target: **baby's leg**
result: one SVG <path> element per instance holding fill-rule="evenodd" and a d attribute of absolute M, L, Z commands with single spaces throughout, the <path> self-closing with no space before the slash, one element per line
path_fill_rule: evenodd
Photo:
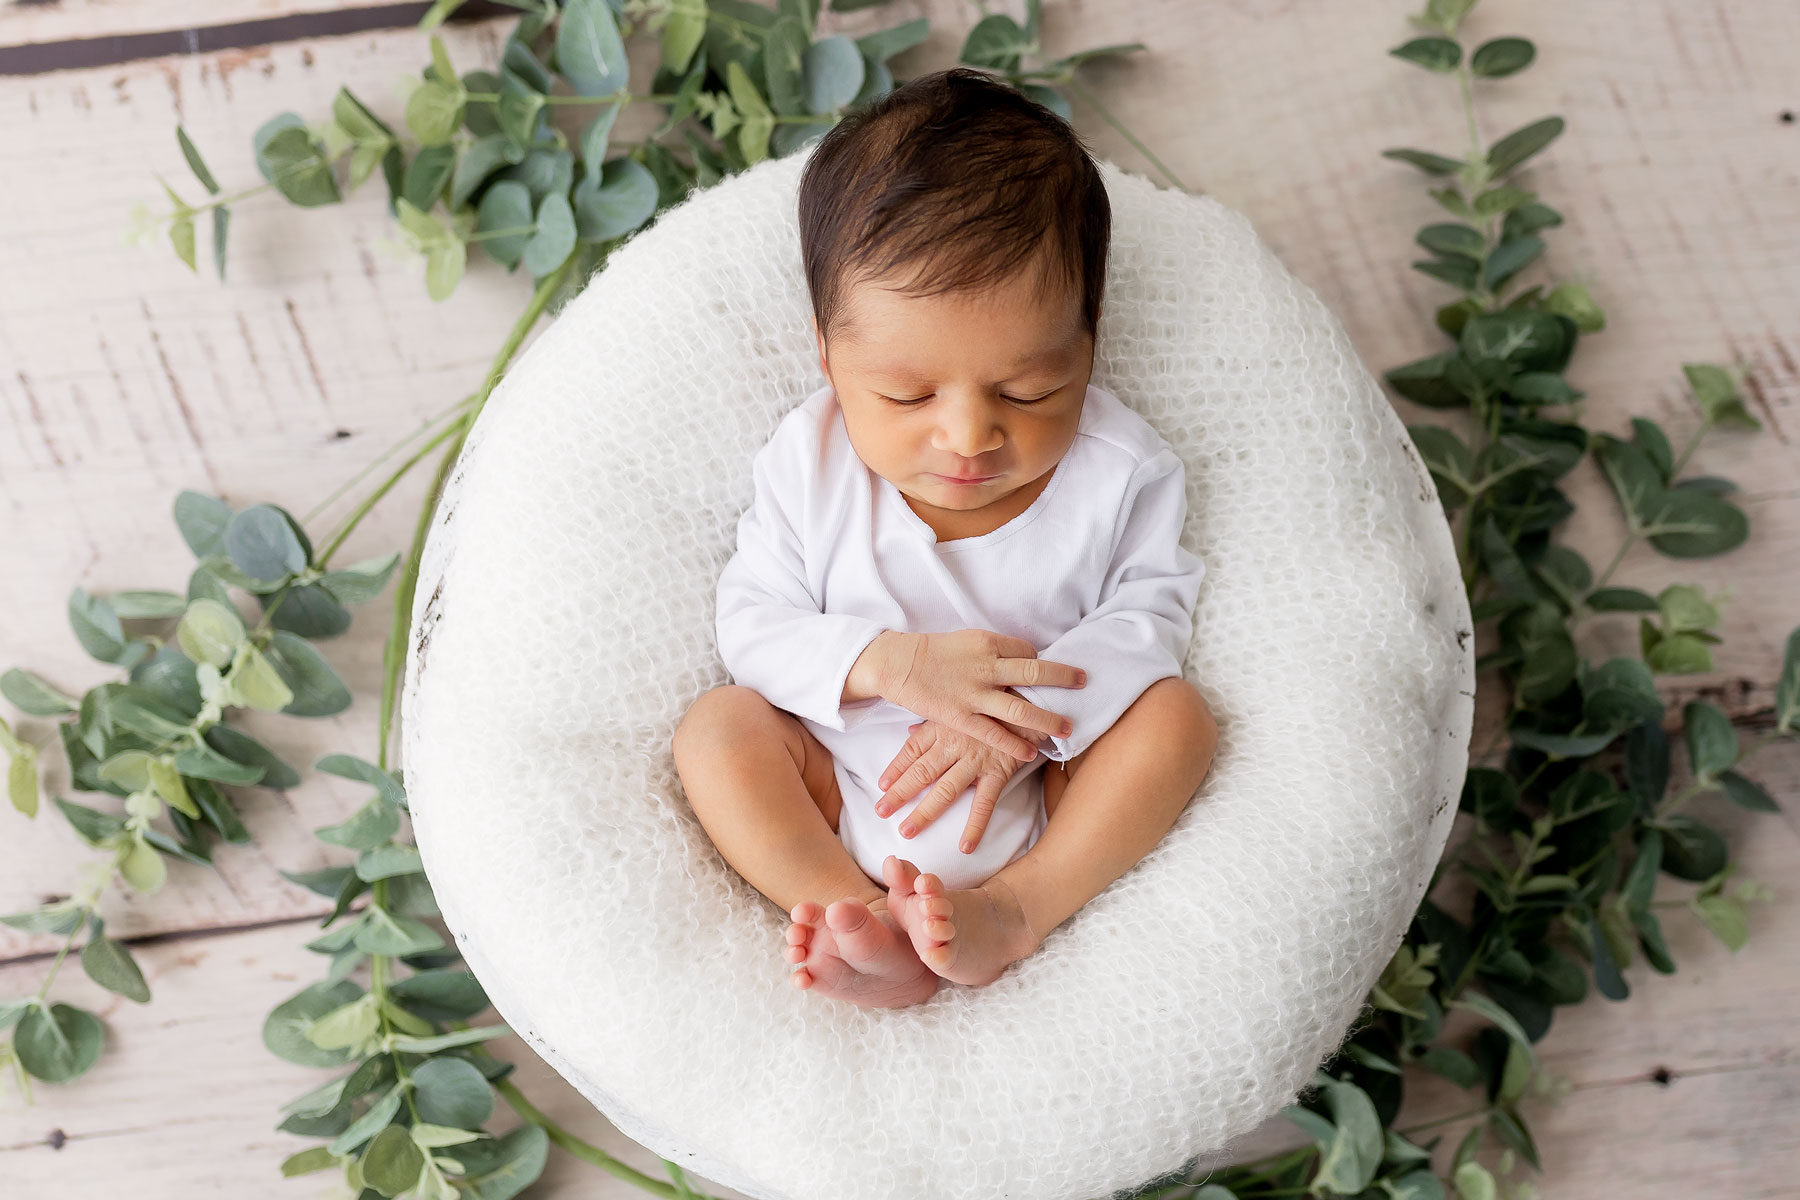
<path fill-rule="evenodd" d="M 888 896 L 857 864 L 835 832 L 842 805 L 831 755 L 793 715 L 777 709 L 753 689 L 732 685 L 706 692 L 692 705 L 675 732 L 673 747 L 677 770 L 693 810 L 725 860 L 791 918 L 784 950 L 795 986 L 866 1007 L 898 1007 L 920 1002 L 937 990 L 938 977 L 920 961 L 905 931 L 887 910 Z"/>
<path fill-rule="evenodd" d="M 1192 798 L 1208 771 L 1217 743 L 1217 726 L 1196 688 L 1181 677 L 1167 677 L 1152 684 L 1089 749 L 1066 764 L 1066 780 L 1044 832 L 1028 852 L 996 873 L 987 886 L 1006 884 L 1017 897 L 1032 931 L 1040 940 L 1154 849 Z"/>
<path fill-rule="evenodd" d="M 945 890 L 937 877 L 903 862 L 890 887 L 890 907 L 913 938 L 915 949 L 937 974 L 957 982 L 980 985 L 997 978 L 1007 965 L 1034 951 L 1051 930 L 1093 898 L 1157 844 L 1192 797 L 1208 769 L 1216 744 L 1216 727 L 1197 689 L 1173 676 L 1152 684 L 1089 749 L 1065 765 L 1066 773 L 1046 766 L 1045 789 L 1046 829 L 1032 848 L 976 889 Z"/>
<path fill-rule="evenodd" d="M 676 730 L 672 743 L 677 770 L 693 811 L 724 858 L 760 892 L 787 913 L 804 900 L 826 905 L 846 897 L 885 902 L 885 890 L 864 874 L 836 833 L 840 801 L 831 755 L 794 716 L 774 707 L 754 689 L 729 684 L 709 691 L 695 701 Z"/>

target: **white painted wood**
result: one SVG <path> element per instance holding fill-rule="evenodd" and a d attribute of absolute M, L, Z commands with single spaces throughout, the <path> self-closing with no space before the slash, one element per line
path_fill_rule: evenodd
<path fill-rule="evenodd" d="M 172 132 L 183 121 L 228 190 L 255 184 L 250 134 L 276 111 L 323 117 L 340 82 L 399 125 L 394 79 L 424 65 L 423 39 L 403 30 L 0 80 L 0 167 L 11 182 L 0 205 L 0 609 L 0 667 L 27 665 L 74 692 L 114 675 L 82 654 L 63 615 L 70 588 L 182 587 L 191 563 L 168 515 L 173 494 L 187 486 L 301 513 L 444 405 L 474 389 L 529 288 L 482 259 L 447 303 L 426 300 L 420 269 L 383 249 L 392 232 L 377 182 L 337 210 L 300 211 L 264 196 L 237 206 L 228 282 L 190 274 L 164 248 L 130 251 L 117 239 L 132 201 L 160 202 L 154 171 L 197 200 Z M 1535 39 L 1540 61 L 1518 78 L 1476 85 L 1484 140 L 1554 111 L 1571 127 L 1520 179 L 1568 218 L 1526 280 L 1582 276 L 1608 315 L 1609 330 L 1584 340 L 1571 373 L 1599 427 L 1621 432 L 1634 414 L 1660 418 L 1677 438 L 1694 424 L 1679 363 L 1744 359 L 1764 433 L 1719 432 L 1692 459 L 1692 471 L 1733 476 L 1754 523 L 1751 543 L 1726 558 L 1680 564 L 1638 548 L 1615 580 L 1652 589 L 1680 580 L 1732 591 L 1714 675 L 1673 681 L 1753 724 L 1768 711 L 1781 643 L 1800 617 L 1793 598 L 1800 528 L 1796 467 L 1800 222 L 1790 70 L 1800 11 L 1779 0 L 1725 7 L 1489 1 L 1467 23 L 1470 41 L 1512 33 Z M 1410 6 L 1144 3 L 1050 3 L 1044 39 L 1054 52 L 1140 39 L 1151 52 L 1083 69 L 1084 82 L 1187 183 L 1244 212 L 1290 267 L 1321 294 L 1376 372 L 1443 348 L 1430 316 L 1449 290 L 1407 268 L 1416 227 L 1441 218 L 1419 173 L 1378 156 L 1390 145 L 1460 151 L 1465 135 L 1453 84 L 1390 58 Z M 0 1175 L 23 1197 L 79 1195 L 131 1180 L 146 1197 L 267 1186 L 291 1139 L 270 1135 L 280 1105 L 308 1083 L 263 1050 L 256 1032 L 269 1008 L 320 972 L 302 947 L 324 902 L 277 876 L 345 858 L 310 835 L 362 803 L 361 789 L 312 773 L 292 794 L 238 791 L 256 846 L 220 848 L 220 875 L 177 864 L 157 896 L 110 892 L 102 909 L 115 936 L 175 935 L 138 952 L 154 969 L 155 1003 L 103 1008 L 116 1039 L 96 1072 L 67 1088 L 41 1087 L 39 1109 L 0 1104 Z M 1794 1005 L 1800 962 L 1791 939 L 1800 761 L 1758 772 L 1788 811 L 1734 825 L 1734 854 L 1780 894 L 1752 915 L 1752 944 L 1735 957 L 1678 918 L 1667 923 L 1682 974 L 1666 981 L 1638 969 L 1625 1007 L 1598 1000 L 1559 1015 L 1544 1052 L 1582 1087 L 1535 1123 L 1554 1196 L 1786 1195 L 1794 1169 Z M 372 754 L 386 602 L 324 648 L 359 698 L 349 712 L 322 722 L 260 717 L 245 725 L 303 768 L 329 751 Z M 65 2 L 0 7 L 0 46 L 272 15 L 266 3 Z M 51 812 L 32 822 L 0 812 L 0 912 L 69 891 L 88 852 Z M 949 0 L 824 16 L 825 27 L 859 34 L 925 12 L 938 32 L 900 65 L 914 73 L 950 64 L 974 14 Z M 402 547 L 423 489 L 423 477 L 406 480 L 347 543 L 343 562 Z M 1580 509 L 1571 542 L 1603 565 L 1622 528 L 1603 486 L 1586 466 L 1569 491 Z M 59 940 L 0 930 L 0 996 L 34 990 Z M 1077 99 L 1076 122 L 1098 154 L 1155 177 L 1131 145 Z M 544 1195 L 636 1194 L 556 1154 Z M 447 28 L 457 64 L 492 64 L 507 22 Z M 1583 634 L 1591 654 L 1631 652 L 1632 625 L 1609 616 Z M 70 962 L 53 992 L 81 1004 L 101 1001 Z M 570 1089 L 528 1086 L 553 1115 L 584 1111 Z M 1419 1121 L 1467 1106 L 1447 1092 L 1417 1096 Z M 37 1144 L 53 1124 L 77 1137 L 58 1154 Z M 54 740 L 49 723 L 26 717 L 15 725 L 39 744 Z M 1679 1074 L 1667 1089 L 1640 1082 L 1659 1063 Z M 656 119 L 640 111 L 621 122 L 627 140 Z M 50 789 L 69 794 L 53 751 Z M 1400 404 L 1407 420 L 1446 420 Z M 632 46 L 646 79 L 649 45 Z"/>

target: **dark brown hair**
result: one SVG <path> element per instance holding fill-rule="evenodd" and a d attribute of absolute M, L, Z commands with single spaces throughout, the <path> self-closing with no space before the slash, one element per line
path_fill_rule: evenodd
<path fill-rule="evenodd" d="M 821 338 L 852 328 L 844 306 L 849 284 L 860 278 L 893 279 L 901 267 L 917 268 L 904 293 L 920 297 L 972 289 L 1006 279 L 1040 253 L 1039 289 L 1062 285 L 1079 295 L 1081 318 L 1090 335 L 1096 331 L 1105 278 L 1111 216 L 1107 192 L 1087 146 L 1059 115 L 994 77 L 964 66 L 919 76 L 847 113 L 818 141 L 803 169 L 798 195 L 798 219 L 804 270 Z"/>

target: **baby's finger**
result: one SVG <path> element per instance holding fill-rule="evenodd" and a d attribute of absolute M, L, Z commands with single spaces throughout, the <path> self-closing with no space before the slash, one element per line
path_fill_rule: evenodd
<path fill-rule="evenodd" d="M 895 758 L 882 773 L 877 782 L 879 787 L 886 789 L 921 755 L 934 746 L 938 740 L 938 732 L 935 727 L 924 733 L 927 722 L 921 721 L 909 727 L 909 737 Z M 922 780 L 912 789 L 916 792 L 926 781 Z"/>
<path fill-rule="evenodd" d="M 899 830 L 902 837 L 911 837 L 928 825 L 952 806 L 973 777 L 974 769 L 966 760 L 958 760 L 908 815 Z"/>
<path fill-rule="evenodd" d="M 916 761 L 877 799 L 876 810 L 878 816 L 886 817 L 938 778 L 954 759 L 948 748 L 933 747 Z"/>
<path fill-rule="evenodd" d="M 1005 780 L 989 773 L 978 780 L 971 809 L 959 848 L 962 853 L 972 853 L 979 843 L 996 805 L 999 793 Z"/>
<path fill-rule="evenodd" d="M 953 721 L 948 722 L 952 728 L 986 745 L 991 746 L 1022 761 L 1035 758 L 1037 747 L 1022 737 L 1013 733 L 997 720 L 980 712 L 958 713 Z M 1038 728 L 1040 723 L 1019 721 L 1006 714 L 1001 714 L 1015 724 Z M 1059 731 L 1061 719 L 1053 714 L 1043 714 L 1047 718 L 1058 723 Z M 1004 700 L 1008 693 L 992 693 L 998 699 Z M 1029 708 L 1022 698 L 1014 696 L 1015 700 Z M 1058 732 L 1046 728 L 1045 732 Z"/>
<path fill-rule="evenodd" d="M 996 659 L 996 682 L 1004 686 L 1039 686 L 1080 687 L 1085 685 L 1088 676 L 1085 670 L 1072 664 L 1032 657 Z"/>

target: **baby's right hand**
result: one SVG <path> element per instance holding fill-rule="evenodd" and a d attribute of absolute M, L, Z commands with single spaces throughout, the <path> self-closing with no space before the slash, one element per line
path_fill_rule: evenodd
<path fill-rule="evenodd" d="M 1008 729 L 1002 721 L 1055 737 L 1069 733 L 1070 723 L 1061 716 L 1038 707 L 1007 688 L 1014 686 L 1084 686 L 1085 673 L 1072 665 L 1036 658 L 1036 649 L 1029 641 L 981 629 L 965 629 L 947 633 L 908 633 L 896 652 L 884 698 L 924 718 L 931 719 L 1026 761 L 1036 756 L 1037 745 Z"/>

